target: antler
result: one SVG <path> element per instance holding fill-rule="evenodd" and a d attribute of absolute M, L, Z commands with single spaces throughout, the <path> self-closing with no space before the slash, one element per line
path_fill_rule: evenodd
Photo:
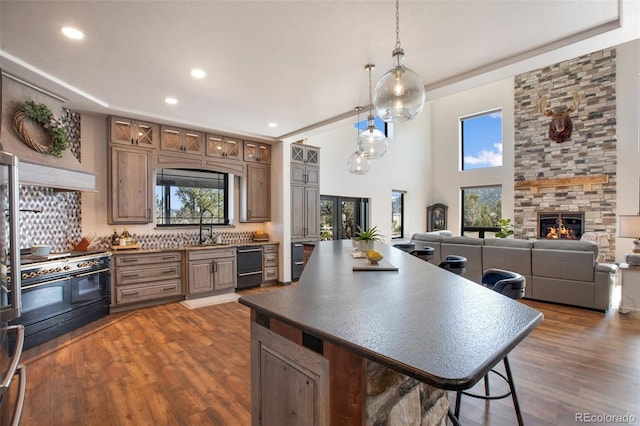
<path fill-rule="evenodd" d="M 546 107 L 547 101 L 547 97 L 546 95 L 542 97 L 542 98 L 539 105 L 539 110 L 543 115 L 548 116 L 552 115 L 552 113 L 553 113 L 551 109 Z"/>
<path fill-rule="evenodd" d="M 577 110 L 581 100 L 581 97 L 577 91 L 574 91 L 573 93 L 573 97 L 574 101 L 573 105 L 567 108 L 567 113 L 573 112 L 573 111 Z"/>

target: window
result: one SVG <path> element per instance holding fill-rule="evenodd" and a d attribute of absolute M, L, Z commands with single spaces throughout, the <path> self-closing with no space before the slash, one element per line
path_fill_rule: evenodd
<path fill-rule="evenodd" d="M 156 176 L 156 226 L 175 226 L 198 225 L 202 213 L 206 224 L 229 225 L 228 191 L 229 185 L 229 175 L 225 173 L 198 170 L 170 169 L 157 169 Z"/>
<path fill-rule="evenodd" d="M 462 170 L 466 170 L 502 166 L 502 110 L 494 110 L 494 111 L 461 118 L 460 121 L 460 128 L 462 156 Z"/>
<path fill-rule="evenodd" d="M 321 195 L 320 208 L 320 237 L 321 241 L 328 240 L 351 239 L 359 226 L 364 229 L 368 227 L 368 199 Z"/>
<path fill-rule="evenodd" d="M 393 190 L 391 198 L 392 206 L 392 217 L 391 238 L 403 238 L 404 209 L 404 191 L 397 191 Z"/>
<path fill-rule="evenodd" d="M 484 187 L 471 187 L 462 189 L 462 224 L 461 235 L 482 238 L 486 236 L 492 236 L 499 231 L 499 222 L 502 212 L 502 195 L 501 186 L 486 186 Z"/>

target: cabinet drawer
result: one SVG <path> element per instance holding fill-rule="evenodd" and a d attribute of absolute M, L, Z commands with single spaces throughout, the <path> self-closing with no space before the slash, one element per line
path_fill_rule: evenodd
<path fill-rule="evenodd" d="M 161 264 L 149 266 L 143 268 L 139 267 L 122 267 L 116 268 L 116 285 L 120 286 L 125 285 L 153 281 L 175 279 L 181 279 L 181 263 L 170 263 L 168 264 Z"/>
<path fill-rule="evenodd" d="M 119 255 L 115 256 L 115 266 L 122 266 L 141 265 L 158 263 L 177 262 L 181 261 L 181 254 L 178 252 L 165 252 L 161 253 L 145 254 Z"/>
<path fill-rule="evenodd" d="M 181 280 L 170 280 L 158 282 L 151 284 L 139 284 L 122 287 L 116 287 L 116 304 L 123 304 L 158 299 L 166 297 L 182 295 Z"/>
<path fill-rule="evenodd" d="M 215 259 L 227 257 L 235 257 L 236 253 L 235 248 L 227 248 L 225 249 L 197 250 L 192 250 L 188 252 L 188 260 L 198 260 Z"/>
<path fill-rule="evenodd" d="M 276 244 L 267 244 L 263 245 L 263 252 L 266 253 L 277 253 L 278 249 L 278 245 Z"/>
<path fill-rule="evenodd" d="M 263 266 L 265 267 L 269 267 L 276 266 L 277 268 L 278 262 L 278 257 L 277 253 L 267 253 L 263 255 Z"/>
<path fill-rule="evenodd" d="M 269 267 L 267 268 L 263 268 L 263 282 L 275 281 L 278 277 L 278 272 L 277 267 Z"/>

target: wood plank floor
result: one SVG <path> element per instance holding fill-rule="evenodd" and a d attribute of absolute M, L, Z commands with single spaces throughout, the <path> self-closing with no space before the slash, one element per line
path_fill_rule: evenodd
<path fill-rule="evenodd" d="M 25 352 L 23 358 L 28 374 L 27 402 L 23 415 L 22 426 L 76 425 L 250 425 L 249 310 L 236 302 L 191 310 L 175 303 L 115 314 Z M 640 314 L 620 315 L 614 309 L 607 314 L 537 302 L 524 301 L 545 314 L 545 321 L 509 355 L 526 425 L 576 425 L 576 413 L 619 415 L 632 414 L 640 425 Z M 510 399 L 489 402 L 463 397 L 461 421 L 463 425 L 511 426 L 517 423 Z"/>

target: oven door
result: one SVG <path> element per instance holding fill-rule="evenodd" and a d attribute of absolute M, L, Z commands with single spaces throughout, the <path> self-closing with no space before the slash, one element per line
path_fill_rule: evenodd
<path fill-rule="evenodd" d="M 28 285 L 22 287 L 22 300 L 23 308 L 19 323 L 26 326 L 69 311 L 72 309 L 71 296 L 71 277 L 66 277 L 59 279 Z"/>
<path fill-rule="evenodd" d="M 111 276 L 109 267 L 98 270 L 79 274 L 72 277 L 71 290 L 71 303 L 75 305 L 80 304 L 93 302 L 101 299 L 106 296 L 110 296 L 110 278 Z"/>

